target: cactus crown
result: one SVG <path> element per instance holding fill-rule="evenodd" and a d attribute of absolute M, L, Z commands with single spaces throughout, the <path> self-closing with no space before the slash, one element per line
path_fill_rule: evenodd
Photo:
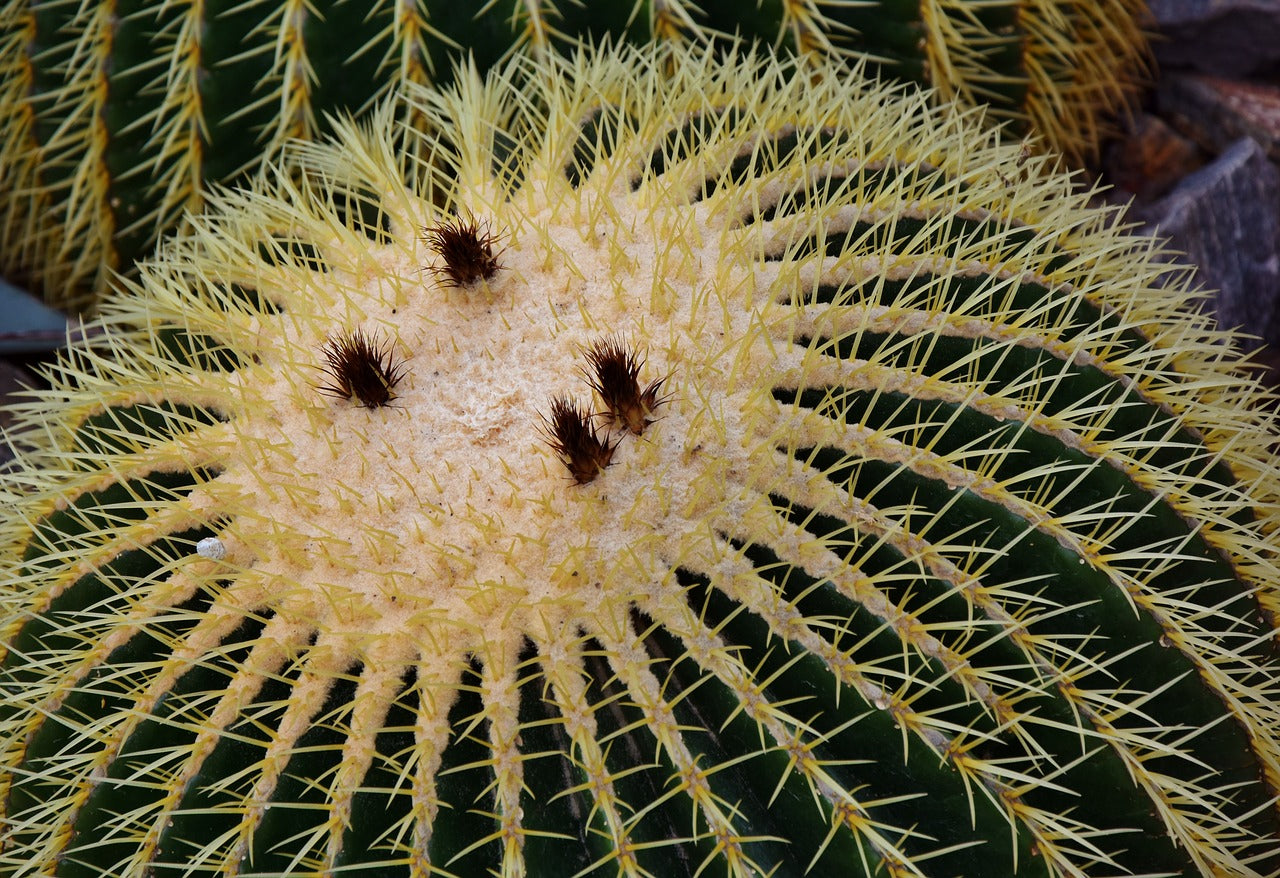
<path fill-rule="evenodd" d="M 290 163 L 245 192 L 226 192 L 103 310 L 101 339 L 76 345 L 23 414 L 22 458 L 5 479 L 2 704 L 4 874 L 850 874 L 1266 874 L 1277 870 L 1277 821 L 1276 478 L 1257 389 L 1226 365 L 1221 336 L 1158 279 L 1150 241 L 1127 238 L 1083 196 L 929 97 L 778 60 L 721 61 L 671 47 L 652 55 L 623 49 L 509 64 L 486 82 L 465 71 L 449 91 L 411 90 L 364 125 L 340 121 L 336 143 L 297 145 Z M 392 398 L 374 407 L 334 390 L 336 350 L 358 338 L 374 354 Z M 458 283 L 433 228 L 498 235 L 493 272 Z"/>

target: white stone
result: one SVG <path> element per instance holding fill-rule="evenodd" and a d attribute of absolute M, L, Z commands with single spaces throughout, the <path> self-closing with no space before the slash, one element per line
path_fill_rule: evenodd
<path fill-rule="evenodd" d="M 222 560 L 226 554 L 226 546 L 222 541 L 215 537 L 207 537 L 199 541 L 196 546 L 196 553 L 202 557 L 213 560 Z"/>

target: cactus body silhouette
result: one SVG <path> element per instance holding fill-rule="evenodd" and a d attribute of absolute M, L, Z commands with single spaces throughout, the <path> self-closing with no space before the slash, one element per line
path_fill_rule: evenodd
<path fill-rule="evenodd" d="M 225 192 L 124 289 L 21 414 L 19 461 L 5 474 L 0 872 L 6 875 L 1277 875 L 1276 474 L 1264 394 L 1229 362 L 1233 354 L 1141 240 L 969 115 L 932 108 L 927 96 L 852 79 L 836 64 L 720 60 L 672 47 L 514 61 L 486 81 L 468 71 L 447 91 L 416 89 L 325 143 L 305 143 L 250 191 Z"/>

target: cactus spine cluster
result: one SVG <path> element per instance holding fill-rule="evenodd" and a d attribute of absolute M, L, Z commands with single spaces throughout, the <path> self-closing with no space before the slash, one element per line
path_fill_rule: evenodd
<path fill-rule="evenodd" d="M 728 61 L 671 48 L 514 60 L 484 82 L 473 71 L 445 91 L 412 88 L 364 124 L 340 122 L 334 143 L 304 143 L 251 191 L 223 193 L 119 295 L 19 414 L 21 457 L 4 478 L 0 793 L 4 876 L 199 875 L 876 875 L 880 876 L 1280 875 L 1277 476 L 1264 391 L 1230 364 L 1230 351 L 1152 252 L 1041 164 L 928 96 L 851 79 L 841 66 L 766 59 Z M 455 282 L 441 229 L 491 231 L 493 272 Z M 545 435 L 557 404 L 611 452 L 580 479 L 561 435 Z M 375 405 L 333 390 L 338 372 L 375 360 L 389 393 Z M 372 353 L 333 356 L 356 332 Z M 409 107 L 423 127 L 396 129 Z"/>
<path fill-rule="evenodd" d="M 210 183 L 229 181 L 277 154 L 289 138 L 317 136 L 331 111 L 365 109 L 399 82 L 439 83 L 449 78 L 455 57 L 470 52 L 482 70 L 512 52 L 541 55 L 570 46 L 578 37 L 713 43 L 734 34 L 810 54 L 872 59 L 890 76 L 929 82 L 945 97 L 992 104 L 1001 119 L 1014 119 L 1069 157 L 1087 157 L 1099 146 L 1099 126 L 1134 93 L 1143 59 L 1142 0 L 1003 0 L 997 3 L 880 0 L 856 4 L 818 0 L 590 0 L 500 0 L 484 4 L 439 0 L 249 0 L 156 3 L 95 0 L 11 0 L 0 9 L 0 271 L 60 304 L 87 306 L 106 287 L 110 272 L 149 254 L 159 231 L 174 227 L 185 210 L 199 211 Z"/>

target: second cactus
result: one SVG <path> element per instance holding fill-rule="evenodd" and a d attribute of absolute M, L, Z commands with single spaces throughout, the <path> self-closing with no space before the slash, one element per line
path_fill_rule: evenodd
<path fill-rule="evenodd" d="M 1100 126 L 1135 90 L 1146 45 L 1139 27 L 1142 0 L 1007 0 L 977 3 L 964 0 L 879 0 L 859 4 L 812 0 L 588 0 L 500 0 L 482 5 L 454 0 L 217 0 L 159 3 L 148 0 L 13 0 L 0 9 L 0 271 L 60 304 L 91 307 L 115 270 L 150 252 L 158 234 L 204 203 L 209 184 L 237 180 L 242 172 L 276 156 L 288 138 L 311 138 L 326 127 L 325 113 L 366 108 L 399 82 L 443 83 L 465 53 L 483 70 L 511 52 L 536 55 L 569 47 L 578 37 L 722 43 L 732 35 L 809 54 L 866 60 L 888 76 L 927 83 L 942 97 L 992 105 L 995 120 L 1012 120 L 1073 160 L 1091 155 L 1098 146 Z"/>

